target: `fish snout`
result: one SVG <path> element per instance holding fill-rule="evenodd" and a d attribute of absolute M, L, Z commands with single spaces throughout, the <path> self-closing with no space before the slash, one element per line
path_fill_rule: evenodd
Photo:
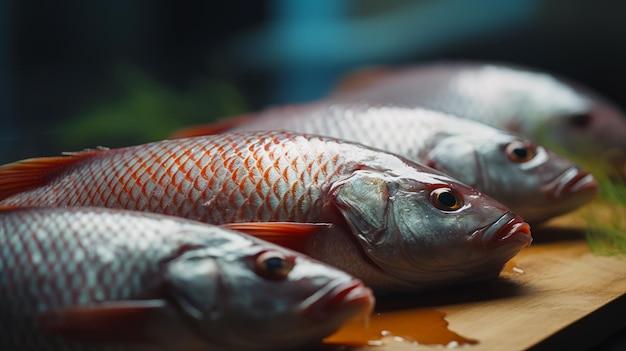
<path fill-rule="evenodd" d="M 483 249 L 493 249 L 507 245 L 518 245 L 523 248 L 528 246 L 532 243 L 532 238 L 529 224 L 524 221 L 521 217 L 513 213 L 508 212 L 497 220 L 492 224 L 478 231 L 471 236 L 470 240 L 473 240 L 476 245 Z"/>
<path fill-rule="evenodd" d="M 341 282 L 329 288 L 325 294 L 312 303 L 306 306 L 303 310 L 304 314 L 313 319 L 320 320 L 327 318 L 334 314 L 343 314 L 356 315 L 362 313 L 368 313 L 372 311 L 374 306 L 375 300 L 372 290 L 361 281 L 357 279 Z"/>
<path fill-rule="evenodd" d="M 542 188 L 543 193 L 550 199 L 559 199 L 575 195 L 579 197 L 591 200 L 599 192 L 599 187 L 597 182 L 593 175 L 578 167 L 575 166 L 568 169 L 551 182 Z"/>

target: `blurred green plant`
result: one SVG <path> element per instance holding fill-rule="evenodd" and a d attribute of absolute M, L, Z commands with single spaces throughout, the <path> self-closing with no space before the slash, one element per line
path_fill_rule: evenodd
<path fill-rule="evenodd" d="M 586 221 L 585 235 L 591 251 L 600 255 L 607 255 L 626 254 L 626 186 L 623 179 L 614 179 L 607 175 L 608 173 L 599 169 L 593 169 L 592 172 L 598 181 L 600 188 L 600 192 L 598 198 L 588 206 L 582 209 L 581 216 Z"/>
<path fill-rule="evenodd" d="M 625 169 L 618 169 L 610 160 L 598 153 L 598 157 L 593 160 L 588 160 L 566 151 L 563 147 L 551 141 L 547 133 L 547 129 L 543 128 L 542 133 L 543 145 L 556 152 L 569 158 L 584 169 L 593 174 L 599 185 L 599 193 L 597 198 L 591 203 L 579 209 L 576 213 L 585 223 L 585 237 L 591 251 L 598 255 L 626 255 L 626 178 Z M 594 145 L 588 145 L 591 149 Z"/>
<path fill-rule="evenodd" d="M 585 222 L 585 237 L 592 253 L 600 255 L 611 255 L 626 254 L 626 179 L 610 162 L 599 157 L 592 162 L 580 159 L 573 155 L 568 156 L 582 167 L 594 175 L 599 185 L 599 193 L 597 198 L 590 204 L 580 209 L 578 213 Z"/>
<path fill-rule="evenodd" d="M 247 107 L 243 97 L 232 83 L 224 79 L 212 78 L 197 79 L 187 91 L 179 91 L 161 84 L 138 69 L 128 66 L 120 66 L 114 78 L 115 93 L 113 98 L 103 99 L 88 106 L 80 113 L 59 127 L 58 144 L 68 150 L 75 150 L 83 148 L 92 148 L 98 145 L 115 147 L 131 145 L 164 139 L 179 128 L 198 123 L 207 123 L 223 117 L 246 112 Z"/>

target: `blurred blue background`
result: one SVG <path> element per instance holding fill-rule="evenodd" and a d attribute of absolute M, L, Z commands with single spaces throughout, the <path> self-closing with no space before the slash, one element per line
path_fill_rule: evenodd
<path fill-rule="evenodd" d="M 176 128 L 278 104 L 315 100 L 327 94 L 340 77 L 356 69 L 373 65 L 402 65 L 436 60 L 467 59 L 508 62 L 532 66 L 571 77 L 603 93 L 622 106 L 626 105 L 626 90 L 623 80 L 626 70 L 626 23 L 623 19 L 626 3 L 613 1 L 463 0 L 384 1 L 374 0 L 317 0 L 217 1 L 191 2 L 156 0 L 106 0 L 49 2 L 32 0 L 0 0 L 0 164 L 28 157 L 47 156 L 99 146 L 117 147 L 162 139 Z"/>

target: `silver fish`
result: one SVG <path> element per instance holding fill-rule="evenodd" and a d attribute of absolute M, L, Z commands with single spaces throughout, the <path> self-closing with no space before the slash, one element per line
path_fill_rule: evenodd
<path fill-rule="evenodd" d="M 299 251 L 340 268 L 361 279 L 376 291 L 400 290 L 415 291 L 472 280 L 482 280 L 496 277 L 506 262 L 531 242 L 530 229 L 523 219 L 498 202 L 474 189 L 430 168 L 380 150 L 328 137 L 286 132 L 242 132 L 163 141 L 119 149 L 85 151 L 62 157 L 31 159 L 0 167 L 0 204 L 15 206 L 96 206 L 147 211 L 175 215 L 214 224 L 238 224 L 238 229 Z"/>
<path fill-rule="evenodd" d="M 370 289 L 345 273 L 300 254 L 240 233 L 175 217 L 111 209 L 70 207 L 0 209 L 0 349 L 8 350 L 273 350 L 303 346 L 320 340 L 334 331 L 350 317 L 370 311 L 374 301 Z"/>
<path fill-rule="evenodd" d="M 499 201 L 531 223 L 537 223 L 570 211 L 592 200 L 598 191 L 598 186 L 594 177 L 567 159 L 531 142 L 526 138 L 473 121 L 425 109 L 385 105 L 363 102 L 321 102 L 272 108 L 259 113 L 226 120 L 216 124 L 192 127 L 178 132 L 175 136 L 210 134 L 224 131 L 265 130 L 284 130 L 325 135 L 358 142 L 398 154 L 414 161 L 423 163 L 445 173 Z"/>
<path fill-rule="evenodd" d="M 430 108 L 526 135 L 535 142 L 591 162 L 602 156 L 622 167 L 626 162 L 626 114 L 614 104 L 590 89 L 561 77 L 529 69 L 497 64 L 460 62 L 456 63 L 433 63 L 404 68 L 373 71 L 368 80 L 365 73 L 347 80 L 335 95 L 338 99 L 364 99 L 375 102 L 394 103 Z"/>

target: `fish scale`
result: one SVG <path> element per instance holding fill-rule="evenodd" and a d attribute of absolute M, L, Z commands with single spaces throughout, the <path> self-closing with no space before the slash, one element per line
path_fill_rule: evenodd
<path fill-rule="evenodd" d="M 92 157 L 86 157 L 40 188 L 17 195 L 3 201 L 2 205 L 14 205 L 45 204 L 59 206 L 89 205 L 151 211 L 163 209 L 165 213 L 216 223 L 222 223 L 245 220 L 291 220 L 308 219 L 311 211 L 315 212 L 315 207 L 302 205 L 306 203 L 314 204 L 320 193 L 307 183 L 319 184 L 331 180 L 342 170 L 338 165 L 339 157 L 332 154 L 351 147 L 336 143 L 336 149 L 325 152 L 318 158 L 306 156 L 313 152 L 306 148 L 315 147 L 315 143 L 303 140 L 293 140 L 269 135 L 266 139 L 248 138 L 234 136 L 228 139 L 211 138 L 207 140 L 190 139 L 182 143 L 170 141 L 143 145 L 138 147 L 113 150 L 87 151 Z M 199 199 L 202 203 L 210 205 L 216 202 L 227 202 L 235 207 L 233 211 L 217 215 L 206 206 L 190 206 L 189 198 Z M 229 179 L 233 182 L 215 182 L 215 179 Z M 73 157 L 82 157 L 83 153 L 75 153 Z"/>
<path fill-rule="evenodd" d="M 533 145 L 529 139 L 473 121 L 421 108 L 372 103 L 364 101 L 320 101 L 312 103 L 271 108 L 255 114 L 236 117 L 223 121 L 216 125 L 198 126 L 179 131 L 177 135 L 200 135 L 226 131 L 231 132 L 270 130 L 284 130 L 330 136 L 363 144 L 398 154 L 408 159 L 428 165 L 495 198 L 531 223 L 538 223 L 572 210 L 592 200 L 597 192 L 597 184 L 591 175 L 568 159 L 538 145 Z M 568 191 L 559 191 L 555 183 L 561 183 Z M 529 158 L 517 157 L 514 151 L 520 152 Z M 581 182 L 571 181 L 570 173 Z"/>
<path fill-rule="evenodd" d="M 379 69 L 379 74 L 372 74 L 365 71 L 344 79 L 343 89 L 340 85 L 331 98 L 345 101 L 366 100 L 372 102 L 401 104 L 407 106 L 433 109 L 522 134 L 534 141 L 586 163 L 616 171 L 624 177 L 626 159 L 626 114 L 621 107 L 587 86 L 565 77 L 532 68 L 500 63 L 459 61 L 455 62 L 435 62 L 406 67 Z M 357 81 L 358 76 L 364 78 Z M 348 84 L 352 80 L 355 84 Z"/>
<path fill-rule="evenodd" d="M 81 217 L 73 217 L 69 227 L 65 227 L 66 222 L 59 220 L 56 227 L 46 227 L 51 223 L 45 218 L 36 214 L 20 216 L 0 216 L 0 247 L 4 248 L 0 261 L 3 273 L 0 277 L 0 294 L 2 333 L 2 349 L 12 349 L 8 345 L 21 345 L 28 350 L 46 349 L 50 343 L 63 343 L 55 339 L 43 341 L 38 336 L 32 316 L 55 308 L 93 301 L 111 300 L 138 297 L 157 282 L 153 280 L 158 268 L 157 263 L 169 249 L 163 243 L 181 241 L 181 237 L 164 240 L 157 235 L 162 229 L 149 223 L 134 224 L 133 229 L 141 236 L 127 237 L 122 224 L 125 215 L 116 216 L 117 221 L 108 222 L 103 232 L 102 223 L 94 216 L 87 213 Z M 8 342 L 6 338 L 14 335 L 30 335 L 21 340 Z M 90 249 L 107 242 L 112 251 Z M 34 235 L 26 236 L 13 234 L 23 232 L 26 226 Z M 152 246 L 148 251 L 138 249 L 147 245 Z M 31 317 L 21 318 L 25 312 Z M 35 255 L 41 263 L 32 260 Z M 23 322 L 15 325 L 14 320 Z"/>
<path fill-rule="evenodd" d="M 89 151 L 66 157 L 26 160 L 0 167 L 0 206 L 50 205 L 59 207 L 74 206 L 98 206 L 169 214 L 214 224 L 242 224 L 237 229 L 304 253 L 347 271 L 379 291 L 392 290 L 420 290 L 467 280 L 479 280 L 495 277 L 507 260 L 531 242 L 528 224 L 501 204 L 476 190 L 430 168 L 390 153 L 334 138 L 296 133 L 274 131 L 230 133 L 185 139 L 168 140 L 119 149 Z M 396 248 L 405 246 L 399 255 Z"/>
<path fill-rule="evenodd" d="M 291 251 L 236 232 L 175 217 L 102 208 L 74 207 L 70 208 L 0 208 L 0 215 L 0 335 L 0 350 L 22 351 L 171 350 L 272 350 L 297 347 L 321 340 L 354 315 L 369 311 L 374 303 L 371 291 L 351 276 Z M 258 257 L 269 254 L 270 259 L 291 262 L 278 276 Z M 281 337 L 266 338 L 267 324 L 280 327 Z M 250 345 L 241 340 L 243 334 L 256 342 Z M 262 274 L 275 274 L 268 278 Z"/>
<path fill-rule="evenodd" d="M 3 335 L 26 335 L 23 331 L 15 330 L 9 323 L 13 320 L 21 320 L 20 314 L 32 307 L 36 307 L 32 314 L 43 312 L 49 309 L 84 302 L 90 300 L 115 299 L 120 295 L 133 296 L 126 291 L 124 295 L 121 290 L 129 290 L 120 285 L 117 279 L 112 279 L 107 285 L 93 284 L 99 280 L 87 277 L 80 267 L 86 265 L 93 267 L 98 263 L 93 254 L 80 245 L 72 245 L 76 233 L 71 227 L 67 232 L 60 228 L 55 228 L 55 232 L 28 238 L 20 236 L 10 236 L 9 233 L 18 232 L 26 219 L 17 217 L 7 219 L 3 218 L 3 229 L 0 242 L 2 247 L 8 247 L 14 249 L 4 253 L 0 259 L 2 266 L 13 266 L 8 274 L 3 274 L 1 284 L 3 288 L 0 294 L 0 301 L 14 301 L 15 295 L 19 297 L 14 309 L 9 305 L 3 305 Z M 117 231 L 114 224 L 110 231 L 111 237 L 99 237 L 89 216 L 85 216 L 87 220 L 78 222 L 89 233 L 94 233 L 92 240 L 96 242 L 111 239 Z M 33 255 L 46 256 L 45 265 L 39 265 L 34 271 L 29 262 Z M 143 280 L 132 271 L 130 276 L 135 278 L 127 281 L 131 283 L 131 290 L 137 294 L 137 287 Z M 123 250 L 119 255 L 125 257 L 125 261 L 131 268 L 136 258 Z M 39 286 L 22 286 L 25 279 L 35 276 Z M 84 260 L 72 260 L 68 255 L 73 252 L 83 252 Z M 45 346 L 34 341 L 30 346 L 23 340 L 14 344 L 35 348 Z M 27 328 L 34 334 L 33 321 L 27 321 L 16 329 Z M 42 229 L 36 226 L 40 222 L 38 218 L 28 218 L 34 224 L 32 230 L 35 234 Z M 102 269 L 106 268 L 115 271 L 117 267 L 108 267 L 101 265 Z M 66 288 L 79 286 L 83 289 L 75 290 Z M 132 246 L 137 243 L 129 240 L 128 244 Z M 48 287 L 43 291 L 38 291 L 43 286 Z M 138 257 L 139 261 L 149 257 Z M 55 279 L 48 279 L 51 275 Z"/>

